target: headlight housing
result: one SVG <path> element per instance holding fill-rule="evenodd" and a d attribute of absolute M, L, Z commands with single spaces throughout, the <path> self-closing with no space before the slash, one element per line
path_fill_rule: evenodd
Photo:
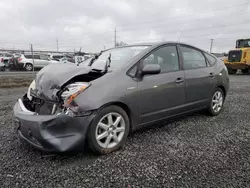
<path fill-rule="evenodd" d="M 62 92 L 61 97 L 61 98 L 64 102 L 64 107 L 69 107 L 72 102 L 76 97 L 90 86 L 90 83 L 84 82 L 77 82 L 70 84 L 67 86 L 66 85 L 65 91 Z"/>
<path fill-rule="evenodd" d="M 33 80 L 28 89 L 27 93 L 27 97 L 31 102 L 32 99 L 32 95 L 31 97 L 30 91 L 31 89 L 34 90 L 36 86 L 35 80 Z"/>

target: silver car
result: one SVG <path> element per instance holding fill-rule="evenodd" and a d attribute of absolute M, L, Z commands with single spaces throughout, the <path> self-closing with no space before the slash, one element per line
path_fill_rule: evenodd
<path fill-rule="evenodd" d="M 30 144 L 42 150 L 63 152 L 73 150 L 83 150 L 85 142 L 95 153 L 104 154 L 117 150 L 123 146 L 129 133 L 139 128 L 178 116 L 206 109 L 209 115 L 216 116 L 221 112 L 229 87 L 229 79 L 227 69 L 222 61 L 209 53 L 190 45 L 178 42 L 163 42 L 161 43 L 151 43 L 125 46 L 111 49 L 101 52 L 81 65 L 72 64 L 52 65 L 47 66 L 40 71 L 30 86 L 26 95 L 19 99 L 14 108 L 15 119 L 19 135 Z"/>
<path fill-rule="evenodd" d="M 18 67 L 21 68 L 22 68 L 28 71 L 32 71 L 34 66 L 34 69 L 40 69 L 50 64 L 56 63 L 60 63 L 56 60 L 53 60 L 48 57 L 47 55 L 39 54 L 34 54 L 32 59 L 32 55 L 30 54 L 22 54 L 18 59 Z M 34 65 L 33 62 L 33 57 L 34 59 Z"/>

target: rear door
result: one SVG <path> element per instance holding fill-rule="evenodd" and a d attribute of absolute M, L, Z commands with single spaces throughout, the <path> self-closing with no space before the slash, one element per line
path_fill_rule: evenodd
<path fill-rule="evenodd" d="M 170 45 L 166 46 L 163 46 L 155 50 L 141 61 L 142 65 L 141 68 L 147 64 L 159 64 L 161 68 L 161 73 L 154 75 L 145 75 L 142 79 L 138 84 L 139 114 L 140 124 L 144 124 L 152 122 L 183 112 L 183 106 L 185 102 L 185 94 L 184 75 L 184 71 L 180 67 L 179 59 L 176 46 L 174 45 Z"/>
<path fill-rule="evenodd" d="M 34 67 L 37 68 L 41 68 L 42 66 L 41 59 L 40 61 L 40 56 L 38 55 L 33 55 L 34 59 Z M 31 57 L 32 57 L 32 56 L 31 55 Z"/>
<path fill-rule="evenodd" d="M 41 67 L 40 65 L 41 68 L 44 67 L 50 63 L 48 56 L 46 55 L 41 54 L 40 56 L 40 60 L 39 60 Z"/>
<path fill-rule="evenodd" d="M 203 107 L 203 106 L 207 105 L 210 98 L 212 94 L 214 88 L 216 84 L 215 74 L 215 70 L 214 67 L 210 66 L 203 53 L 203 52 L 195 48 L 189 46 L 183 45 L 179 45 L 179 47 L 181 54 L 181 58 L 183 63 L 183 67 L 185 74 L 185 84 L 186 98 L 187 110 Z"/>

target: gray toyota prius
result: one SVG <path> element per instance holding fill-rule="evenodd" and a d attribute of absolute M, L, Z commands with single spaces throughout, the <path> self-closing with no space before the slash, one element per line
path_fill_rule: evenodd
<path fill-rule="evenodd" d="M 18 99 L 14 107 L 14 120 L 21 138 L 37 148 L 46 151 L 60 152 L 82 150 L 86 144 L 97 154 L 106 154 L 117 150 L 123 146 L 129 133 L 141 127 L 181 115 L 207 109 L 208 114 L 215 116 L 221 112 L 229 87 L 229 79 L 227 69 L 222 61 L 209 53 L 190 45 L 177 42 L 163 42 L 161 43 L 148 43 L 124 46 L 102 51 L 81 64 L 52 64 L 45 67 L 37 74 L 35 79 L 29 87 L 27 92 L 23 97 Z"/>

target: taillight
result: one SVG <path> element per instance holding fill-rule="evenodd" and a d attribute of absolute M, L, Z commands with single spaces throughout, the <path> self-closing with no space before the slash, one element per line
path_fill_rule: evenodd
<path fill-rule="evenodd" d="M 22 59 L 23 58 L 18 58 L 18 61 L 21 61 Z"/>
<path fill-rule="evenodd" d="M 2 57 L 1 62 L 4 62 L 4 58 L 3 59 Z"/>

